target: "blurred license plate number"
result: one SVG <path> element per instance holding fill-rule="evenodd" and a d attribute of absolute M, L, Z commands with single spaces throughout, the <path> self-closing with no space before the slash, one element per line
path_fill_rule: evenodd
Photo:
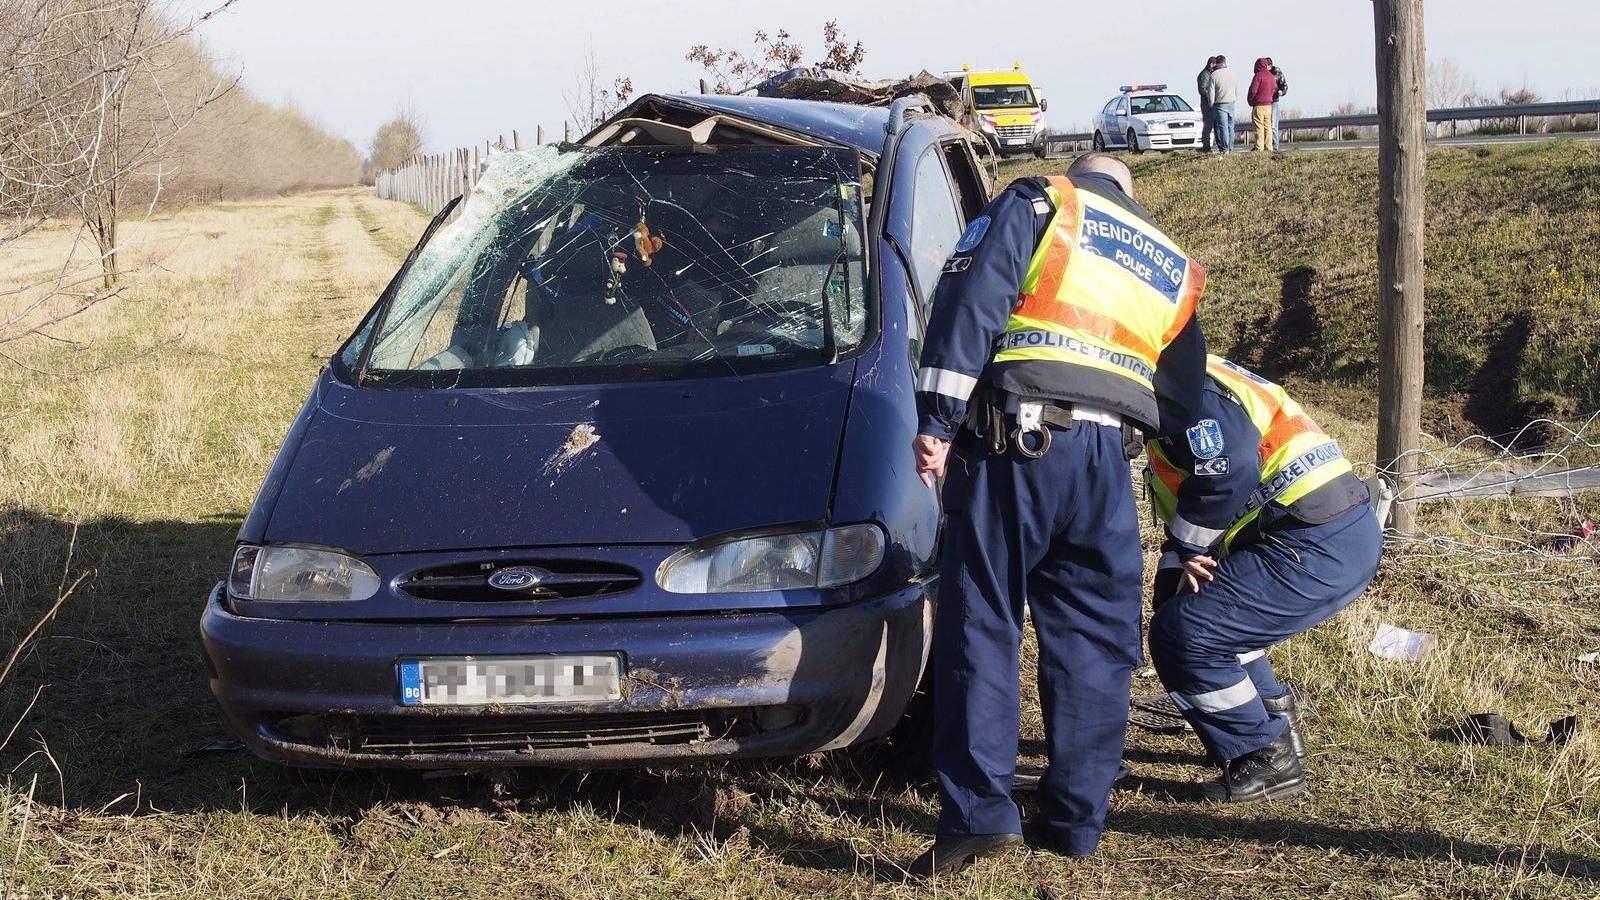
<path fill-rule="evenodd" d="M 401 661 L 400 665 L 401 694 L 403 705 L 463 706 L 497 704 L 529 704 L 617 700 L 621 698 L 620 683 L 621 658 L 617 655 L 593 655 L 585 656 L 551 656 L 520 658 L 432 658 Z"/>
<path fill-rule="evenodd" d="M 1020 145 L 1024 143 L 1024 140 L 1020 138 L 1009 138 L 1011 139 L 1006 139 L 1005 143 L 1008 145 Z"/>

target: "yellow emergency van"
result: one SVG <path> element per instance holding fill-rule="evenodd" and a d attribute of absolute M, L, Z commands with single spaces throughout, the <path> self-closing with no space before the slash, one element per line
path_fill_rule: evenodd
<path fill-rule="evenodd" d="M 960 73 L 949 73 L 960 94 L 963 108 L 962 124 L 984 136 L 998 155 L 1005 155 L 1043 152 L 1042 138 L 1046 132 L 1043 114 L 1047 108 L 1047 102 L 1038 96 L 1027 74 L 1021 70 L 1020 63 L 1014 63 L 1011 70 L 973 71 L 965 64 Z"/>

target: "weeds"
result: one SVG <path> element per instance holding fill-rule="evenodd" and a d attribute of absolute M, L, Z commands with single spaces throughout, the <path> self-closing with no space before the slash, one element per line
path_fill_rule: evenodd
<path fill-rule="evenodd" d="M 193 636 L 203 594 L 222 574 L 237 526 L 315 373 L 382 286 L 423 222 L 413 210 L 353 191 L 205 207 L 144 224 L 150 243 L 171 246 L 159 274 L 71 324 L 72 343 L 29 346 L 28 362 L 89 372 L 66 380 L 0 368 L 0 579 L 0 647 L 15 647 L 61 596 L 63 564 L 75 539 L 71 572 L 95 571 L 21 654 L 0 691 L 0 726 L 21 723 L 0 753 L 0 860 L 11 895 L 742 897 L 1078 896 L 1587 897 L 1600 890 L 1600 737 L 1593 726 L 1600 671 L 1573 658 L 1600 647 L 1597 598 L 1552 586 L 1470 582 L 1394 565 L 1342 616 L 1272 652 L 1280 671 L 1312 694 L 1310 795 L 1294 802 L 1247 810 L 1197 805 L 1193 780 L 1207 774 L 1193 738 L 1132 732 L 1127 755 L 1137 778 L 1114 796 L 1109 832 L 1096 858 L 1074 862 L 1040 851 L 990 861 L 933 889 L 903 884 L 899 867 L 921 849 L 938 810 L 931 784 L 893 781 L 862 752 L 659 771 L 521 772 L 474 778 L 294 771 L 235 753 L 192 753 L 223 733 Z M 1322 341 L 1297 357 L 1292 386 L 1355 459 L 1371 459 L 1375 440 L 1363 334 L 1370 332 L 1369 158 L 1357 153 L 1279 160 L 1139 160 L 1142 195 L 1212 270 L 1204 323 L 1218 346 L 1297 349 L 1301 325 L 1276 334 L 1282 273 L 1306 265 Z M 1468 248 L 1432 237 L 1433 259 L 1470 268 L 1438 274 L 1433 296 L 1442 316 L 1543 291 L 1542 305 L 1574 302 L 1600 280 L 1584 251 L 1592 225 L 1552 199 L 1525 276 L 1492 270 L 1523 250 Z M 1448 731 L 1469 712 L 1500 711 L 1527 729 L 1574 711 L 1580 732 L 1564 747 L 1492 748 L 1455 743 Z M 1517 151 L 1434 163 L 1435 178 L 1471 180 L 1482 197 L 1511 196 L 1537 162 Z M 1377 659 L 1365 647 L 1383 621 L 1439 634 L 1439 649 L 1420 665 Z M 1498 304 L 1467 326 L 1436 328 L 1469 375 Z M 1043 763 L 1039 713 L 1031 699 L 1024 715 L 1023 763 Z M 1592 151 L 1556 146 L 1546 164 L 1594 172 Z M 1445 235 L 1519 225 L 1482 219 L 1438 224 Z M 1557 393 L 1561 383 L 1525 359 L 1526 384 Z M 1435 190 L 1436 202 L 1466 204 L 1466 185 Z M 1454 300 L 1469 282 L 1497 287 Z M 1532 223 L 1527 207 L 1502 213 Z"/>

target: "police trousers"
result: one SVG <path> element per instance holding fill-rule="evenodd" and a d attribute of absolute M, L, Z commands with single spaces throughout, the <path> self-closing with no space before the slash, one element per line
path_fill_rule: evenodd
<path fill-rule="evenodd" d="M 1096 850 L 1124 744 L 1132 670 L 1140 662 L 1141 554 L 1133 493 L 1120 428 L 1080 421 L 1067 430 L 1052 430 L 1052 444 L 1042 459 L 1026 460 L 1012 448 L 1005 455 L 985 455 L 968 432 L 958 440 L 944 489 L 947 522 L 933 642 L 935 737 L 933 757 L 940 778 L 940 834 L 1019 833 L 1020 815 L 1011 793 L 1020 729 L 1020 650 L 1025 603 L 1031 612 L 1038 645 L 1038 686 L 1049 764 L 1038 793 L 1039 818 L 1063 851 L 1085 857 Z"/>
<path fill-rule="evenodd" d="M 1203 582 L 1199 594 L 1182 589 L 1168 600 L 1159 596 L 1149 632 L 1150 657 L 1164 685 L 1218 765 L 1265 746 L 1282 734 L 1287 722 L 1266 712 L 1260 698 L 1282 695 L 1288 690 L 1277 681 L 1264 650 L 1325 621 L 1343 609 L 1364 591 L 1378 570 L 1382 532 L 1370 508 L 1365 503 L 1327 524 L 1271 530 L 1260 541 L 1228 553 L 1213 571 L 1215 581 Z"/>

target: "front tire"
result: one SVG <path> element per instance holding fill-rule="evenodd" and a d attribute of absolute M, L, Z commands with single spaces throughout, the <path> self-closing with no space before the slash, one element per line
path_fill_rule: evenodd
<path fill-rule="evenodd" d="M 1139 145 L 1136 133 L 1130 126 L 1127 132 L 1126 138 L 1129 149 L 1135 154 L 1139 154 L 1145 152 Z"/>
<path fill-rule="evenodd" d="M 1100 131 L 1096 130 L 1093 134 L 1091 144 L 1094 151 L 1099 152 L 1103 152 L 1107 149 L 1104 137 Z"/>

